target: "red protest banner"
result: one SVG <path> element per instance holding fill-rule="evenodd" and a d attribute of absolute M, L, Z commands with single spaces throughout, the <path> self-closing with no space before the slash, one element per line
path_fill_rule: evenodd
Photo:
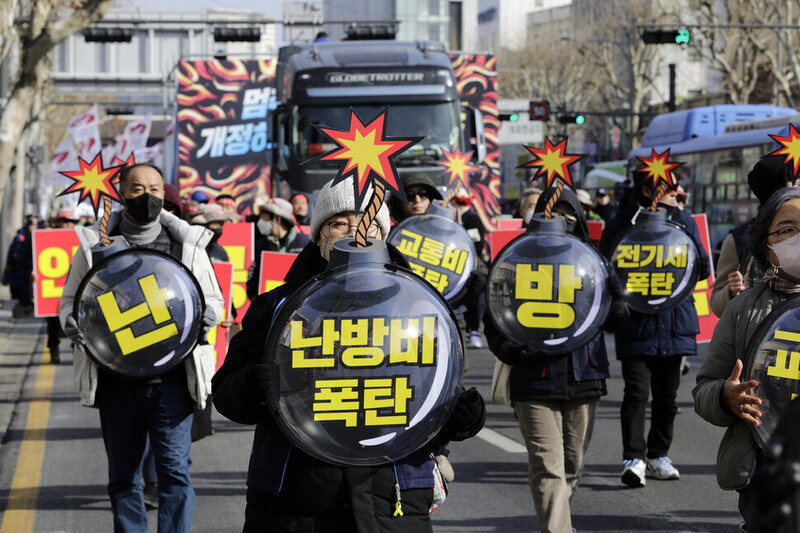
<path fill-rule="evenodd" d="M 500 230 L 508 230 L 522 228 L 523 219 L 519 218 L 515 218 L 507 219 L 502 218 L 498 220 L 497 228 Z"/>
<path fill-rule="evenodd" d="M 32 238 L 33 262 L 35 278 L 34 289 L 34 308 L 35 316 L 42 317 L 57 316 L 61 296 L 72 259 L 80 243 L 77 234 L 74 229 L 42 229 L 33 231 Z"/>
<path fill-rule="evenodd" d="M 232 307 L 237 310 L 236 321 L 240 324 L 249 306 L 249 302 L 246 292 L 246 285 L 249 269 L 253 261 L 254 251 L 254 225 L 250 223 L 225 223 L 223 227 L 223 232 L 218 242 L 227 252 L 230 262 L 234 265 L 232 299 Z"/>
<path fill-rule="evenodd" d="M 603 231 L 605 225 L 605 221 L 587 221 L 588 228 L 589 232 L 589 238 L 594 241 L 595 245 L 599 245 L 599 244 Z"/>
<path fill-rule="evenodd" d="M 258 283 L 259 290 L 259 294 L 267 292 L 284 283 L 284 278 L 298 254 L 276 252 L 262 251 L 261 258 L 261 266 L 260 275 Z"/>
<path fill-rule="evenodd" d="M 698 282 L 693 293 L 695 301 L 695 306 L 699 319 L 699 326 L 700 332 L 696 338 L 697 342 L 705 342 L 710 341 L 718 319 L 710 310 L 710 299 L 714 278 L 713 263 L 712 263 L 709 277 Z M 694 214 L 693 216 L 698 227 L 702 245 L 709 257 L 711 257 L 710 239 L 706 214 Z"/>
<path fill-rule="evenodd" d="M 214 262 L 212 265 L 220 287 L 224 301 L 222 322 L 229 319 L 231 312 L 231 304 L 233 288 L 234 264 L 226 262 Z M 211 329 L 208 334 L 208 342 L 214 346 L 216 363 L 215 370 L 219 369 L 224 361 L 227 350 L 229 328 L 223 327 L 218 324 Z"/>
<path fill-rule="evenodd" d="M 492 262 L 505 245 L 512 241 L 516 237 L 524 233 L 526 229 L 521 228 L 517 229 L 501 229 L 489 232 L 489 244 L 492 256 Z"/>

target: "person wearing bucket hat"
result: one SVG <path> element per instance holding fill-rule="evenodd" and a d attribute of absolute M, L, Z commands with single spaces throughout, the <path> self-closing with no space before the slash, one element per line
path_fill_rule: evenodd
<path fill-rule="evenodd" d="M 408 174 L 401 177 L 401 183 L 407 199 L 409 203 L 404 203 L 393 196 L 389 202 L 391 218 L 396 223 L 401 221 L 410 216 L 425 213 L 434 199 L 442 200 L 443 198 L 430 177 L 423 173 L 419 172 Z"/>
<path fill-rule="evenodd" d="M 576 194 L 578 200 L 584 211 L 587 221 L 602 221 L 603 219 L 597 214 L 593 210 L 593 203 L 590 195 L 587 190 L 581 189 L 577 189 Z"/>
<path fill-rule="evenodd" d="M 293 213 L 292 205 L 287 200 L 280 198 L 271 198 L 261 200 L 256 204 L 259 211 L 259 219 L 256 224 L 260 236 L 255 239 L 255 259 L 252 264 L 246 285 L 247 295 L 251 300 L 258 295 L 258 285 L 261 269 L 261 253 L 265 251 L 287 253 L 299 253 L 309 241 L 309 236 L 300 232 Z"/>
<path fill-rule="evenodd" d="M 235 218 L 225 213 L 221 206 L 216 204 L 201 204 L 197 214 L 189 221 L 193 225 L 200 225 L 204 226 L 214 234 L 206 249 L 207 253 L 212 261 L 225 262 L 229 261 L 228 255 L 223 248 L 217 241 L 221 237 L 224 223 L 234 221 Z"/>
<path fill-rule="evenodd" d="M 355 202 L 352 177 L 334 186 L 329 181 L 320 191 L 311 221 L 311 239 L 295 260 L 281 285 L 253 300 L 243 321 L 243 330 L 233 337 L 224 363 L 212 379 L 214 404 L 220 413 L 235 422 L 256 425 L 247 478 L 247 499 L 244 533 L 267 531 L 288 532 L 292 531 L 342 533 L 369 531 L 389 533 L 431 533 L 430 511 L 433 500 L 434 475 L 433 444 L 395 461 L 369 467 L 336 465 L 311 456 L 292 444 L 280 428 L 268 406 L 269 383 L 272 369 L 263 359 L 268 332 L 279 305 L 301 287 L 326 269 L 330 252 L 335 242 L 352 236 L 363 213 L 354 211 Z M 477 390 L 462 391 L 453 414 L 434 440 L 464 440 L 473 436 L 482 428 L 485 420 L 485 406 Z M 389 213 L 384 204 L 367 232 L 368 237 L 383 240 L 389 233 Z M 396 249 L 389 244 L 390 261 L 398 266 L 408 268 L 408 263 Z"/>
<path fill-rule="evenodd" d="M 490 350 L 502 362 L 512 366 L 508 382 L 512 404 L 528 452 L 529 480 L 539 531 L 544 532 L 571 531 L 570 503 L 577 489 L 584 461 L 584 455 L 591 442 L 596 410 L 601 397 L 607 394 L 606 379 L 610 377 L 609 363 L 603 331 L 612 331 L 629 317 L 619 279 L 612 272 L 603 298 L 610 298 L 612 302 L 606 321 L 586 345 L 560 356 L 539 352 L 536 345 L 521 345 L 501 333 L 493 316 L 488 311 L 484 315 L 484 330 Z M 584 210 L 576 195 L 568 188 L 564 188 L 553 207 L 553 212 L 564 217 L 568 232 L 588 242 L 589 232 Z M 547 188 L 536 203 L 535 212 L 542 213 L 554 194 L 554 188 Z"/>

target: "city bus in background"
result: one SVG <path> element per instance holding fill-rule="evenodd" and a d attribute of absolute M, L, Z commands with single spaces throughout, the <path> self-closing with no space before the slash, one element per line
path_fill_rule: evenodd
<path fill-rule="evenodd" d="M 642 145 L 632 150 L 629 156 L 629 173 L 642 165 L 637 158 L 650 156 L 654 148 L 658 154 L 670 148 L 670 160 L 684 163 L 679 169 L 680 184 L 690 195 L 687 205 L 695 213 L 707 214 L 712 248 L 717 255 L 722 241 L 730 230 L 752 218 L 757 210 L 758 202 L 747 185 L 747 175 L 759 158 L 775 149 L 777 145 L 769 135 L 788 135 L 789 123 L 800 126 L 800 114 L 795 109 L 765 105 L 715 105 L 659 115 L 654 118 L 643 135 Z"/>

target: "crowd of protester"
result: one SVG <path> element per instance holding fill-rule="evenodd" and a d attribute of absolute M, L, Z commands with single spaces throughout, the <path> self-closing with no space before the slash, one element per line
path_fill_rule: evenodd
<path fill-rule="evenodd" d="M 341 237 L 324 233 L 323 225 L 345 217 L 354 229 L 352 185 L 326 186 L 316 198 L 298 192 L 288 199 L 260 197 L 244 209 L 241 197 L 195 191 L 182 197 L 177 187 L 164 183 L 159 170 L 147 164 L 128 167 L 120 181 L 125 203 L 112 225 L 136 246 L 162 247 L 175 240 L 205 249 L 207 260 L 198 264 L 178 255 L 192 269 L 205 273 L 212 262 L 230 260 L 219 240 L 227 223 L 253 223 L 255 260 L 248 274 L 247 295 L 253 302 L 247 317 L 224 317 L 222 328 L 244 323 L 243 332 L 233 338 L 225 365 L 214 379 L 214 394 L 185 386 L 194 369 L 188 367 L 176 378 L 132 385 L 100 370 L 100 387 L 81 389 L 83 404 L 98 406 L 110 467 L 109 489 L 116 527 L 134 527 L 146 520 L 145 509 L 160 508 L 159 519 L 176 531 L 189 529 L 193 496 L 188 472 L 188 442 L 211 435 L 211 405 L 235 422 L 264 425 L 265 364 L 258 362 L 277 296 L 284 297 L 325 267 L 330 241 Z M 723 244 L 710 306 L 720 320 L 697 378 L 695 410 L 707 421 L 728 428 L 721 445 L 717 472 L 721 488 L 739 490 L 742 516 L 754 507 L 748 485 L 762 461 L 746 425 L 760 423 L 760 400 L 749 394 L 754 382 L 741 382 L 742 356 L 756 326 L 771 309 L 799 290 L 800 275 L 783 243 L 793 237 L 800 223 L 793 217 L 800 199 L 785 165 L 763 158 L 751 171 L 747 182 L 760 202 L 758 217 L 731 231 Z M 513 367 L 509 384 L 513 406 L 528 453 L 529 482 L 539 529 L 543 532 L 571 532 L 570 502 L 579 482 L 584 454 L 590 445 L 597 404 L 606 393 L 609 362 L 602 330 L 588 345 L 566 356 L 552 357 L 502 335 L 488 312 L 481 317 L 486 278 L 491 262 L 484 225 L 471 205 L 474 200 L 466 189 L 453 198 L 453 217 L 473 238 L 478 265 L 462 302 L 466 346 L 481 349 L 484 335 L 494 356 Z M 612 309 L 603 329 L 614 332 L 616 356 L 622 367 L 624 394 L 620 410 L 621 482 L 631 488 L 644 487 L 647 479 L 678 480 L 681 474 L 670 459 L 677 392 L 686 358 L 697 354 L 698 317 L 691 298 L 673 309 L 653 314 L 638 313 L 625 305 L 619 280 L 612 274 L 605 292 Z M 364 518 L 347 510 L 342 492 L 318 510 L 294 505 L 300 494 L 325 493 L 355 472 L 322 462 L 293 449 L 293 459 L 281 468 L 310 479 L 287 492 L 274 493 L 271 462 L 253 463 L 249 477 L 245 530 L 259 530 L 267 523 L 280 523 L 288 530 L 314 531 L 313 524 L 336 520 L 351 527 Z M 652 203 L 654 189 L 640 175 L 616 202 L 606 189 L 563 191 L 552 209 L 564 218 L 568 232 L 589 240 L 588 222 L 606 224 L 598 251 L 610 258 L 616 237 L 628 227 L 637 210 Z M 36 215 L 28 215 L 10 246 L 2 280 L 25 313 L 33 309 L 32 231 L 45 226 Z M 378 227 L 369 235 L 385 239 L 391 226 L 411 216 L 424 214 L 443 194 L 424 173 L 402 177 L 407 204 L 392 198 L 378 216 Z M 163 387 L 175 398 L 158 407 L 175 412 L 167 437 L 118 425 L 112 419 L 149 387 Z M 428 494 L 401 487 L 410 512 L 399 527 L 386 506 L 367 526 L 383 531 L 429 531 Z M 258 294 L 261 250 L 299 254 L 280 292 Z M 66 289 L 60 317 L 47 318 L 47 344 L 52 364 L 60 362 L 59 343 L 65 332 L 74 342 L 76 358 L 86 358 L 71 313 L 71 293 Z M 56 204 L 46 226 L 53 228 L 78 228 L 82 242 L 93 242 L 97 234 L 95 212 L 84 203 L 73 209 Z M 689 194 L 680 187 L 662 196 L 659 207 L 699 243 L 699 234 L 687 207 Z M 524 229 L 552 196 L 553 190 L 532 187 L 520 192 L 513 215 Z M 265 456 L 291 445 L 276 438 L 269 446 L 257 441 L 252 452 Z M 371 474 L 375 486 L 393 485 L 396 473 L 376 469 Z M 462 427 L 452 427 L 436 441 L 440 447 L 467 434 Z M 708 276 L 710 259 L 699 245 L 699 280 Z M 130 222 L 158 225 L 166 241 Z M 446 478 L 454 477 L 451 463 L 436 456 Z M 206 327 L 220 322 L 219 308 L 203 320 Z M 183 457 L 167 459 L 166 448 L 185 450 Z M 266 424 L 259 431 L 279 435 L 277 426 Z M 474 395 L 465 411 L 477 418 Z M 74 278 L 91 265 L 84 262 L 69 275 Z M 145 406 L 140 429 L 152 424 Z M 652 406 L 650 429 L 646 430 L 648 400 Z M 205 297 L 215 301 L 219 295 L 209 288 Z M 422 460 L 408 471 L 430 466 Z M 393 256 L 394 263 L 405 264 L 401 256 Z M 143 492 L 135 490 L 141 474 Z M 743 450 L 734 457 L 727 449 Z M 86 372 L 93 363 L 85 359 Z"/>

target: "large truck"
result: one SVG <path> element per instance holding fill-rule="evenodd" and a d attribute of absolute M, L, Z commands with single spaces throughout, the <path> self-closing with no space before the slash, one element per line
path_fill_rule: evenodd
<path fill-rule="evenodd" d="M 276 73 L 276 89 L 277 105 L 272 114 L 273 173 L 276 180 L 292 191 L 315 192 L 333 176 L 338 163 L 306 165 L 302 163 L 335 147 L 315 126 L 342 129 L 348 128 L 351 107 L 365 123 L 386 107 L 390 107 L 386 129 L 387 136 L 418 136 L 426 138 L 395 158 L 398 173 L 424 172 L 441 185 L 443 167 L 435 162 L 444 160 L 443 151 L 473 152 L 475 161 L 482 162 L 487 153 L 481 112 L 461 101 L 450 57 L 441 43 L 427 41 L 413 42 L 383 41 L 345 41 L 296 44 L 280 48 Z"/>

